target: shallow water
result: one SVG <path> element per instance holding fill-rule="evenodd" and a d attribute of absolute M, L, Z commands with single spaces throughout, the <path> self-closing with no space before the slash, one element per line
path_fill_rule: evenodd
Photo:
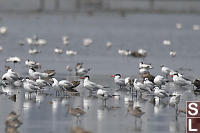
<path fill-rule="evenodd" d="M 200 49 L 199 40 L 200 31 L 192 31 L 192 24 L 199 24 L 200 20 L 200 16 L 190 14 L 186 15 L 154 14 L 128 14 L 125 18 L 121 17 L 117 14 L 96 14 L 92 16 L 72 14 L 20 14 L 0 13 L 0 25 L 5 25 L 9 28 L 6 36 L 0 36 L 0 44 L 4 49 L 0 54 L 1 56 L 0 61 L 1 75 L 4 72 L 5 58 L 11 56 L 19 56 L 23 61 L 15 66 L 16 71 L 25 76 L 28 70 L 23 63 L 26 59 L 34 59 L 38 61 L 42 64 L 42 69 L 55 69 L 57 73 L 55 77 L 59 79 L 64 79 L 68 75 L 64 68 L 67 64 L 74 66 L 77 61 L 84 62 L 84 66 L 88 68 L 92 68 L 91 74 L 91 80 L 110 87 L 110 91 L 113 92 L 115 87 L 113 80 L 110 76 L 116 73 L 120 73 L 124 76 L 136 76 L 138 72 L 138 64 L 141 59 L 138 59 L 120 56 L 117 52 L 119 48 L 136 50 L 142 48 L 148 50 L 148 55 L 145 59 L 145 62 L 150 62 L 154 67 L 151 73 L 156 74 L 160 73 L 160 64 L 164 64 L 169 67 L 177 70 L 181 67 L 192 70 L 181 71 L 192 78 L 200 76 L 199 65 Z M 81 85 L 77 88 L 81 91 L 81 97 L 61 98 L 56 98 L 54 91 L 50 90 L 46 91 L 55 95 L 53 96 L 38 95 L 35 100 L 28 100 L 24 98 L 24 93 L 22 87 L 17 94 L 17 101 L 15 103 L 8 99 L 8 96 L 0 95 L 0 132 L 4 132 L 4 121 L 7 115 L 13 110 L 20 114 L 20 119 L 24 122 L 20 129 L 20 133 L 40 133 L 69 132 L 72 126 L 79 126 L 89 131 L 97 133 L 108 132 L 123 132 L 130 133 L 134 132 L 149 133 L 165 133 L 180 133 L 185 132 L 185 117 L 182 113 L 176 121 L 174 108 L 168 106 L 163 104 L 156 106 L 150 103 L 151 97 L 145 97 L 146 101 L 141 99 L 134 103 L 134 105 L 140 105 L 145 114 L 141 119 L 134 117 L 127 113 L 128 101 L 131 97 L 127 92 L 118 92 L 120 95 L 120 99 L 109 99 L 106 108 L 102 106 L 101 99 L 87 97 L 88 92 Z M 32 37 L 36 32 L 40 37 L 48 40 L 47 46 L 37 47 L 43 52 L 37 55 L 31 57 L 28 53 L 29 46 L 19 46 L 16 42 L 27 37 Z M 74 107 L 79 106 L 87 112 L 81 119 L 78 123 L 76 118 L 67 113 L 68 104 Z M 199 97 L 190 92 L 191 86 L 186 91 L 178 90 L 182 95 L 179 108 L 184 109 L 186 100 L 198 100 Z M 78 50 L 78 55 L 73 57 L 66 56 L 65 54 L 58 56 L 52 52 L 55 47 L 66 49 Z M 94 44 L 87 48 L 82 46 L 82 38 L 90 37 L 94 40 Z M 68 35 L 70 39 L 70 45 L 67 47 L 62 44 L 62 35 Z M 177 56 L 173 58 L 169 56 L 169 49 L 177 50 Z M 171 46 L 163 46 L 162 41 L 169 38 L 172 42 Z M 105 43 L 112 40 L 113 46 L 111 49 L 106 49 Z M 179 30 L 175 28 L 175 23 L 183 23 L 183 29 Z M 170 91 L 174 91 L 174 85 L 169 85 L 166 89 Z M 48 103 L 52 100 L 52 104 Z"/>

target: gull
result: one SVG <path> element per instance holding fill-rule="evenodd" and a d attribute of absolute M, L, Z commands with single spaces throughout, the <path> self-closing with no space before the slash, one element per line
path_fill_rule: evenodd
<path fill-rule="evenodd" d="M 92 68 L 85 69 L 87 68 L 83 68 L 83 63 L 77 63 L 75 67 L 75 72 L 76 76 L 84 76 L 88 74 L 91 69 Z"/>
<path fill-rule="evenodd" d="M 41 70 L 41 66 L 39 62 L 29 60 L 28 58 L 25 62 L 25 65 L 29 67 L 30 68 L 38 69 L 39 67 Z"/>
<path fill-rule="evenodd" d="M 171 41 L 169 40 L 163 40 L 163 45 L 169 46 L 170 44 L 171 46 Z"/>
<path fill-rule="evenodd" d="M 5 35 L 7 31 L 7 28 L 5 26 L 1 26 L 3 27 L 0 27 L 0 33 L 3 35 Z"/>
<path fill-rule="evenodd" d="M 84 79 L 83 83 L 84 89 L 85 87 L 88 91 L 89 89 L 89 94 L 92 94 L 93 91 L 97 91 L 99 89 L 109 88 L 102 85 L 100 85 L 91 81 L 90 82 L 90 77 L 86 75 L 87 76 L 81 77 L 79 78 Z"/>
<path fill-rule="evenodd" d="M 109 48 L 113 47 L 112 46 L 112 41 L 111 43 L 110 41 L 106 43 L 106 47 Z"/>
<path fill-rule="evenodd" d="M 172 51 L 172 49 L 169 54 L 171 57 L 175 57 L 176 55 L 176 51 Z"/>
<path fill-rule="evenodd" d="M 3 47 L 1 45 L 0 47 L 0 52 L 4 51 L 3 50 Z"/>
<path fill-rule="evenodd" d="M 144 68 L 148 70 L 154 68 L 150 65 L 152 64 L 145 64 L 144 62 L 140 62 L 139 65 L 139 69 Z"/>
<path fill-rule="evenodd" d="M 165 90 L 158 88 L 160 87 L 155 87 L 154 90 L 154 95 L 160 98 L 164 98 L 169 96 L 167 92 Z"/>
<path fill-rule="evenodd" d="M 83 41 L 83 46 L 88 47 L 93 43 L 93 40 L 90 38 L 84 38 Z"/>
<path fill-rule="evenodd" d="M 63 36 L 62 39 L 64 45 L 68 45 L 69 43 L 69 37 L 67 36 Z"/>
<path fill-rule="evenodd" d="M 113 97 L 113 96 L 117 96 L 115 95 L 110 95 L 108 92 L 108 91 L 102 89 L 98 89 L 97 94 L 97 96 L 103 100 L 105 107 L 106 105 L 106 100 Z"/>
<path fill-rule="evenodd" d="M 196 24 L 193 25 L 193 30 L 196 31 L 200 30 L 200 26 Z"/>
<path fill-rule="evenodd" d="M 59 48 L 55 48 L 54 51 L 56 54 L 62 54 L 63 52 L 63 50 Z"/>
<path fill-rule="evenodd" d="M 63 89 L 59 84 L 58 80 L 54 78 L 52 78 L 53 82 L 52 86 L 54 90 L 55 88 L 56 92 L 56 96 L 60 95 L 61 91 L 63 91 Z"/>
<path fill-rule="evenodd" d="M 36 49 L 30 48 L 32 49 L 28 49 L 30 50 L 28 51 L 30 55 L 32 55 L 40 53 L 41 51 Z"/>
<path fill-rule="evenodd" d="M 162 73 L 167 77 L 168 75 L 169 77 L 170 72 L 174 71 L 173 70 L 163 65 L 160 66 L 161 68 Z"/>
<path fill-rule="evenodd" d="M 119 86 L 120 90 L 121 89 L 126 87 L 125 80 L 126 79 L 121 78 L 121 75 L 120 74 L 116 74 L 111 76 L 114 77 L 114 81 L 117 86 Z M 126 80 L 128 80 L 127 78 Z"/>
<path fill-rule="evenodd" d="M 182 24 L 180 23 L 176 23 L 176 28 L 178 29 L 182 29 Z"/>
<path fill-rule="evenodd" d="M 185 78 L 177 73 L 175 73 L 169 76 L 173 77 L 173 80 L 175 84 L 181 87 L 183 86 L 190 85 L 193 83 L 189 80 Z"/>
<path fill-rule="evenodd" d="M 131 53 L 131 51 L 127 50 L 120 49 L 118 50 L 118 54 L 119 54 L 123 56 L 129 56 Z"/>
<path fill-rule="evenodd" d="M 154 84 L 155 84 L 161 87 L 163 85 L 167 82 L 169 81 L 167 80 L 162 76 L 160 75 L 156 75 L 154 79 Z"/>
<path fill-rule="evenodd" d="M 74 56 L 78 54 L 78 52 L 76 51 L 70 50 L 66 50 L 66 55 Z"/>

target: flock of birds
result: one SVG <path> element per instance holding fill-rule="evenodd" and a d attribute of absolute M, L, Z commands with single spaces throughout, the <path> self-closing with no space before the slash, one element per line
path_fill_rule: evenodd
<path fill-rule="evenodd" d="M 59 80 L 55 78 L 56 70 L 49 70 L 41 71 L 41 65 L 39 62 L 29 59 L 25 61 L 25 65 L 28 69 L 28 75 L 24 77 L 15 71 L 15 64 L 21 62 L 21 59 L 18 57 L 10 57 L 6 59 L 6 62 L 12 62 L 14 66 L 12 67 L 5 65 L 5 72 L 1 78 L 0 84 L 2 88 L 0 93 L 8 95 L 5 89 L 8 86 L 12 86 L 16 90 L 22 88 L 25 92 L 25 96 L 29 99 L 35 98 L 31 96 L 41 93 L 44 93 L 49 90 L 49 88 L 55 91 L 55 97 L 66 97 L 81 96 L 80 92 L 76 88 L 79 86 L 83 86 L 83 88 L 87 89 L 89 93 L 89 96 L 95 96 L 103 100 L 103 106 L 107 106 L 107 101 L 111 98 L 116 97 L 120 99 L 120 95 L 117 93 L 111 93 L 110 87 L 106 86 L 93 82 L 90 78 L 89 73 L 92 68 L 84 68 L 82 63 L 77 63 L 74 68 L 68 65 L 66 66 L 66 70 L 69 72 L 75 71 L 75 75 L 78 80 L 69 81 L 65 79 Z M 186 86 L 190 86 L 194 89 L 191 91 L 196 91 L 200 90 L 200 79 L 196 79 L 192 81 L 182 74 L 166 66 L 160 65 L 162 74 L 156 75 L 152 75 L 150 72 L 153 67 L 151 64 L 140 62 L 138 69 L 139 76 L 136 78 L 130 77 L 122 78 L 121 74 L 117 73 L 112 75 L 114 82 L 112 82 L 116 85 L 115 92 L 122 91 L 126 91 L 130 92 L 132 98 L 129 102 L 128 111 L 131 115 L 141 118 L 145 113 L 140 106 L 134 106 L 133 101 L 142 98 L 143 95 L 153 97 L 153 101 L 155 105 L 159 104 L 163 99 L 168 98 L 168 105 L 175 107 L 176 117 L 180 111 L 181 112 L 186 113 L 182 110 L 178 110 L 178 105 L 180 101 L 182 94 L 177 92 L 175 88 L 171 93 L 166 86 L 172 83 L 176 88 L 181 89 Z M 23 123 L 17 119 L 19 116 L 15 113 L 11 112 L 8 117 L 5 123 L 6 125 L 6 130 L 15 130 Z M 41 39 L 36 35 L 34 35 L 33 38 L 27 38 L 18 42 L 22 47 L 26 42 L 28 45 L 39 46 L 46 45 L 47 43 L 46 39 Z M 118 52 L 120 55 L 137 57 L 142 58 L 147 57 L 147 51 L 143 49 L 139 49 L 135 51 L 119 49 Z M 79 108 L 74 108 L 70 106 L 68 108 L 68 113 L 78 118 L 86 113 L 83 109 Z M 93 43 L 93 40 L 89 38 L 85 38 L 83 41 L 83 46 L 88 47 Z M 66 55 L 76 56 L 79 52 L 72 50 L 66 50 Z M 29 54 L 32 55 L 40 53 L 41 51 L 35 48 L 29 49 Z M 62 40 L 64 45 L 69 45 L 70 41 L 68 36 L 63 36 Z M 62 54 L 64 53 L 63 49 L 57 47 L 53 50 L 57 54 Z M 7 27 L 0 27 L 0 34 L 5 35 L 7 31 Z M 164 40 L 162 45 L 171 45 L 171 40 Z M 112 42 L 107 42 L 106 45 L 107 49 L 112 47 Z M 199 25 L 193 25 L 193 30 L 200 30 Z M 175 57 L 176 55 L 176 51 L 170 51 L 170 56 Z M 177 29 L 181 29 L 183 24 L 177 23 L 176 25 Z M 0 51 L 2 51 L 4 47 L 0 46 Z M 16 122 L 14 126 L 12 125 L 13 121 Z"/>

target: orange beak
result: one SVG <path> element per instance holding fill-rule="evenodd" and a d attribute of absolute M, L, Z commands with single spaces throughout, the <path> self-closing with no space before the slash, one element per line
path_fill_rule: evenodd
<path fill-rule="evenodd" d="M 115 75 L 112 75 L 112 77 L 115 77 Z"/>
<path fill-rule="evenodd" d="M 80 79 L 85 79 L 85 77 L 80 77 Z"/>
<path fill-rule="evenodd" d="M 171 75 L 169 76 L 173 78 L 173 75 Z"/>

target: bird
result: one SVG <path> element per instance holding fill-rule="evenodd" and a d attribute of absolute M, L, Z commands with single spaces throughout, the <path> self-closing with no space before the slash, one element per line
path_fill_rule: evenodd
<path fill-rule="evenodd" d="M 40 88 L 47 87 L 45 86 L 50 86 L 50 83 L 43 79 L 41 79 L 40 75 L 38 79 L 36 79 L 36 82 Z"/>
<path fill-rule="evenodd" d="M 146 113 L 142 111 L 140 106 L 137 106 L 133 107 L 133 103 L 129 103 L 128 108 L 128 112 L 132 115 L 138 118 L 139 118 L 145 114 Z"/>
<path fill-rule="evenodd" d="M 52 78 L 53 81 L 52 88 L 56 90 L 56 96 L 59 96 L 60 94 L 63 90 L 63 89 L 59 84 L 58 80 L 56 78 Z"/>
<path fill-rule="evenodd" d="M 119 86 L 119 89 L 125 88 L 126 86 L 125 81 L 126 80 L 122 78 L 121 75 L 122 74 L 116 74 L 111 76 L 114 77 L 114 81 L 117 86 Z"/>
<path fill-rule="evenodd" d="M 93 91 L 98 91 L 96 90 L 101 89 L 108 88 L 108 87 L 101 85 L 98 84 L 91 81 L 90 82 L 90 78 L 87 74 L 86 76 L 82 77 L 79 78 L 84 79 L 83 83 L 84 89 L 85 87 L 88 91 L 89 89 L 89 97 L 91 95 Z"/>
<path fill-rule="evenodd" d="M 140 62 L 139 65 L 139 69 L 144 68 L 148 70 L 154 68 L 150 65 L 152 64 L 145 64 L 144 62 Z"/>
<path fill-rule="evenodd" d="M 83 46 L 88 47 L 93 43 L 93 40 L 90 38 L 84 38 L 83 41 Z"/>
<path fill-rule="evenodd" d="M 29 68 L 29 71 L 28 72 L 30 77 L 34 79 L 38 79 L 39 77 L 43 78 L 47 78 L 52 76 L 55 75 L 55 71 L 53 70 L 46 70 L 43 72 L 39 72 L 37 71 L 33 68 Z"/>
<path fill-rule="evenodd" d="M 67 46 L 68 44 L 69 46 L 69 37 L 67 36 L 63 36 L 62 38 L 63 44 Z"/>
<path fill-rule="evenodd" d="M 66 50 L 66 55 L 73 56 L 77 55 L 79 53 L 76 51 L 70 50 Z"/>
<path fill-rule="evenodd" d="M 3 73 L 2 79 L 4 82 L 15 85 L 17 82 L 15 81 L 19 81 L 23 79 L 19 76 L 19 74 L 15 72 L 11 69 L 9 69 L 4 75 Z"/>
<path fill-rule="evenodd" d="M 143 92 L 150 92 L 151 90 L 150 89 L 146 87 L 146 85 L 140 82 L 136 79 L 134 79 L 134 87 L 136 91 L 136 97 L 137 99 L 137 94 L 138 90 L 140 93 Z"/>
<path fill-rule="evenodd" d="M 180 30 L 181 28 L 182 30 L 182 24 L 180 23 L 176 23 L 176 28 Z"/>
<path fill-rule="evenodd" d="M 70 65 L 66 65 L 66 67 L 65 67 L 68 72 L 71 73 L 73 70 Z"/>
<path fill-rule="evenodd" d="M 154 87 L 154 83 L 152 82 L 147 78 L 145 78 L 144 81 L 144 85 L 146 85 L 146 87 L 150 88 L 151 91 Z"/>
<path fill-rule="evenodd" d="M 171 41 L 169 40 L 163 40 L 163 45 L 167 46 L 171 45 Z"/>
<path fill-rule="evenodd" d="M 25 61 L 25 65 L 30 68 L 39 69 L 41 69 L 41 66 L 39 62 L 33 61 L 28 59 Z"/>
<path fill-rule="evenodd" d="M 78 76 L 84 76 L 88 74 L 91 69 L 92 68 L 85 69 L 87 68 L 83 68 L 83 63 L 77 63 L 75 67 L 75 75 Z"/>
<path fill-rule="evenodd" d="M 63 52 L 63 50 L 59 48 L 55 48 L 54 51 L 56 54 L 62 54 Z"/>
<path fill-rule="evenodd" d="M 20 63 L 21 61 L 22 60 L 18 57 L 14 56 L 15 57 L 10 57 L 6 59 L 6 62 L 12 62 L 14 66 L 14 68 L 16 63 Z"/>
<path fill-rule="evenodd" d="M 160 88 L 156 86 L 154 89 L 154 95 L 160 98 L 164 98 L 169 96 L 169 94 L 165 91 L 167 90 L 160 89 Z"/>
<path fill-rule="evenodd" d="M 0 26 L 0 31 L 1 35 L 5 35 L 7 32 L 7 27 L 3 26 L 1 28 Z"/>
<path fill-rule="evenodd" d="M 194 24 L 193 26 L 193 30 L 196 31 L 200 30 L 200 25 Z"/>
<path fill-rule="evenodd" d="M 154 84 L 156 84 L 156 85 L 161 87 L 161 86 L 166 84 L 167 81 L 168 83 L 168 80 L 164 78 L 164 77 L 160 75 L 156 75 L 154 79 Z"/>
<path fill-rule="evenodd" d="M 102 89 L 98 89 L 97 92 L 97 96 L 103 100 L 105 107 L 106 105 L 106 100 L 113 97 L 112 96 L 112 95 L 109 94 L 108 91 Z"/>
<path fill-rule="evenodd" d="M 174 71 L 173 70 L 163 65 L 160 66 L 161 68 L 162 73 L 167 77 L 168 75 L 169 77 L 170 72 Z"/>
<path fill-rule="evenodd" d="M 34 92 L 38 93 L 36 92 L 39 91 L 40 91 L 40 87 L 38 85 L 35 81 L 31 80 L 27 77 L 23 82 L 23 87 L 25 91 L 29 93 L 28 96 L 28 98 L 32 99 L 31 98 L 31 94 Z"/>
<path fill-rule="evenodd" d="M 172 51 L 172 49 L 169 54 L 171 57 L 175 57 L 176 55 L 176 51 Z"/>
<path fill-rule="evenodd" d="M 110 41 L 106 43 L 106 47 L 109 48 L 113 47 L 112 46 L 112 41 L 111 43 Z"/>
<path fill-rule="evenodd" d="M 78 121 L 79 119 L 79 118 L 85 114 L 86 112 L 80 108 L 78 107 L 74 108 L 70 106 L 68 108 L 68 113 L 71 114 L 71 115 L 76 117 L 77 119 Z"/>
<path fill-rule="evenodd" d="M 31 48 L 31 50 L 30 48 L 28 52 L 30 55 L 34 55 L 40 53 L 41 51 L 36 49 Z"/>
<path fill-rule="evenodd" d="M 169 105 L 173 107 L 175 107 L 176 114 L 176 118 L 177 120 L 178 107 L 178 103 L 179 105 L 181 95 L 176 93 L 173 93 L 171 98 L 169 100 Z"/>
<path fill-rule="evenodd" d="M 174 83 L 180 87 L 188 85 L 192 85 L 192 81 L 189 80 L 185 78 L 179 74 L 177 73 L 173 73 L 175 74 L 170 75 L 173 79 Z"/>

